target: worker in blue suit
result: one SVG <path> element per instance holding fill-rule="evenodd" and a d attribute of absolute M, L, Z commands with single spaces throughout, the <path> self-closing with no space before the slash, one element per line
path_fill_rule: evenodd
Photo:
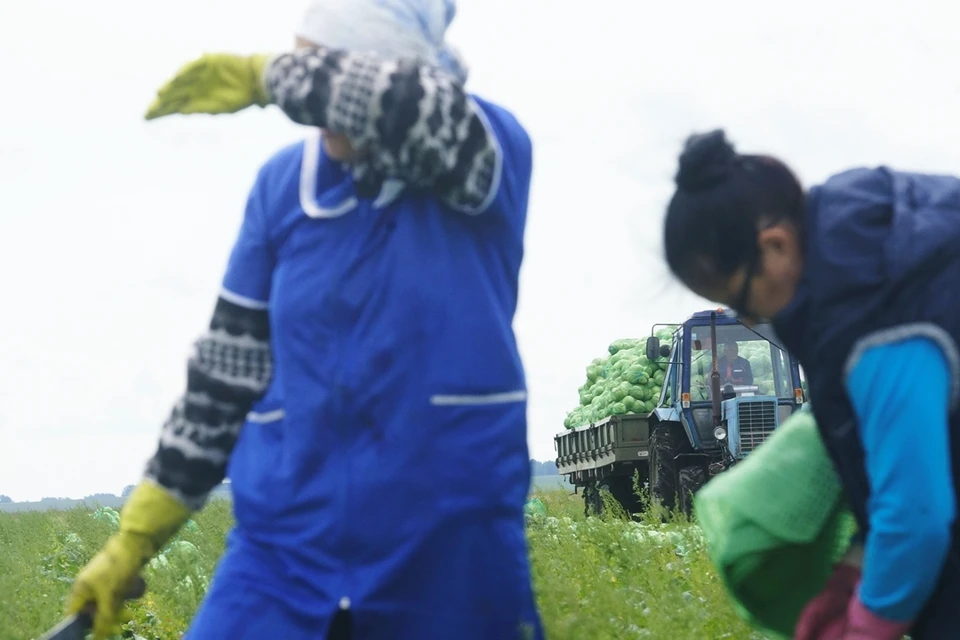
<path fill-rule="evenodd" d="M 752 370 L 749 360 L 740 356 L 738 344 L 734 341 L 724 344 L 723 353 L 718 360 L 718 367 L 721 377 L 721 384 L 746 385 L 752 385 L 754 381 Z"/>
<path fill-rule="evenodd" d="M 901 172 L 884 167 L 849 169 L 806 191 L 785 164 L 769 156 L 738 154 L 720 130 L 690 137 L 680 157 L 675 190 L 666 214 L 664 236 L 667 260 L 673 273 L 692 291 L 731 307 L 749 322 L 767 318 L 806 371 L 819 429 L 860 527 L 859 539 L 824 590 L 801 614 L 795 637 L 802 640 L 898 640 L 907 633 L 915 640 L 960 639 L 960 557 L 958 553 L 957 495 L 960 476 L 960 426 L 957 340 L 960 336 L 960 178 Z"/>
<path fill-rule="evenodd" d="M 179 113 L 230 113 L 252 106 L 276 105 L 293 121 L 316 129 L 305 141 L 282 149 L 264 164 L 254 182 L 208 332 L 189 361 L 186 391 L 163 427 L 158 448 L 122 513 L 121 530 L 76 578 L 68 611 L 94 604 L 99 634 L 112 627 L 129 581 L 226 476 L 230 476 L 236 521 L 206 598 L 185 637 L 189 640 L 245 639 L 482 640 L 543 638 L 528 567 L 523 508 L 530 481 L 526 426 L 526 382 L 513 327 L 532 167 L 531 142 L 524 128 L 508 110 L 466 91 L 466 67 L 442 37 L 455 12 L 452 0 L 319 0 L 312 3 L 297 33 L 296 51 L 273 56 L 206 55 L 185 66 L 159 93 L 147 119 Z"/>

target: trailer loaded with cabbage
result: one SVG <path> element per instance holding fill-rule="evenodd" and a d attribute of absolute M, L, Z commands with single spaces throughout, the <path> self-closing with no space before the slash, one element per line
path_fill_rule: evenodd
<path fill-rule="evenodd" d="M 806 401 L 798 364 L 780 345 L 770 325 L 747 326 L 721 310 L 698 312 L 678 325 L 655 325 L 647 339 L 619 340 L 611 344 L 605 357 L 596 359 L 587 367 L 585 384 L 579 389 L 579 405 L 567 414 L 564 432 L 555 435 L 558 471 L 583 491 L 586 512 L 602 510 L 601 490 L 606 490 L 630 513 L 642 509 L 633 485 L 650 488 L 651 499 L 667 508 L 679 507 L 690 514 L 693 494 L 711 478 L 747 455 Z M 719 366 L 723 359 L 723 346 L 735 343 L 740 356 L 748 361 L 752 379 L 727 379 Z"/>

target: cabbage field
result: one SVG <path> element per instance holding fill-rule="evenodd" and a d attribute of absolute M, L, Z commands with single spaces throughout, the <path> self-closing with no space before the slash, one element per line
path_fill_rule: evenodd
<path fill-rule="evenodd" d="M 665 525 L 649 514 L 644 521 L 632 521 L 617 514 L 615 508 L 601 518 L 584 518 L 581 498 L 561 490 L 540 492 L 529 505 L 527 530 L 535 589 L 549 639 L 554 640 L 674 639 L 679 640 L 760 639 L 736 617 L 706 556 L 698 528 L 678 516 Z M 35 638 L 57 622 L 71 579 L 116 528 L 116 513 L 106 509 L 95 511 L 80 507 L 73 510 L 0 514 L 0 640 L 27 640 Z M 126 638 L 145 640 L 178 640 L 205 592 L 232 520 L 229 500 L 212 500 L 145 571 L 149 593 L 132 607 L 134 617 L 123 632 Z"/>

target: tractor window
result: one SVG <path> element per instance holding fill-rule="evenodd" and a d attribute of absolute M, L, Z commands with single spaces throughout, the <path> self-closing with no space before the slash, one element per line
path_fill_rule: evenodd
<path fill-rule="evenodd" d="M 739 324 L 717 326 L 717 353 L 721 387 L 731 384 L 740 393 L 774 396 L 791 400 L 794 394 L 790 372 L 790 360 L 785 352 L 764 336 L 771 335 L 770 327 L 762 325 L 751 329 Z M 712 353 L 710 326 L 691 327 L 692 350 L 691 355 L 691 401 L 710 401 L 710 377 L 712 370 Z"/>

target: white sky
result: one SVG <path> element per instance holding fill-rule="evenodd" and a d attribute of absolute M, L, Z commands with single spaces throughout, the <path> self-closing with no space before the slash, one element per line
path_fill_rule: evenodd
<path fill-rule="evenodd" d="M 888 164 L 905 169 L 960 173 L 960 44 L 947 2 L 808 1 L 785 10 L 757 1 L 647 3 L 637 0 L 463 0 L 449 39 L 461 48 L 472 68 L 471 90 L 514 110 L 534 140 L 535 168 L 517 330 L 530 381 L 530 453 L 539 460 L 555 457 L 552 438 L 575 403 L 586 364 L 616 338 L 646 335 L 652 322 L 671 322 L 710 305 L 687 294 L 670 281 L 661 257 L 660 225 L 682 139 L 691 131 L 723 126 L 740 150 L 780 154 L 809 182 L 857 164 Z M 6 0 L 0 3 L 0 56 L 5 60 L 0 105 L 0 281 L 4 300 L 0 321 L 0 490 L 18 500 L 114 492 L 137 480 L 172 403 L 183 386 L 187 348 L 207 322 L 254 172 L 276 149 L 304 135 L 275 109 L 146 123 L 141 118 L 155 90 L 183 63 L 206 51 L 258 52 L 287 48 L 305 0 L 171 0 L 148 4 L 118 0 Z"/>

